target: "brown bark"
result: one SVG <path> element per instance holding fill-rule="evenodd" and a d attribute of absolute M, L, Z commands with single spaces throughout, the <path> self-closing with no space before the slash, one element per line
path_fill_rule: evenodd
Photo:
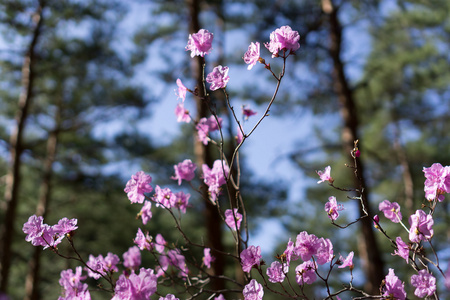
<path fill-rule="evenodd" d="M 334 90 L 338 98 L 340 105 L 340 112 L 342 116 L 344 124 L 342 129 L 341 136 L 345 153 L 351 158 L 350 154 L 354 146 L 354 141 L 358 139 L 357 134 L 359 125 L 357 107 L 356 108 L 353 92 L 350 88 L 347 78 L 345 74 L 344 65 L 341 58 L 342 32 L 342 27 L 338 15 L 338 10 L 333 6 L 331 1 L 324 1 L 327 9 L 323 11 L 328 15 L 330 29 L 330 47 L 329 52 L 333 62 L 333 68 Z M 371 294 L 379 294 L 379 288 L 381 283 L 384 278 L 384 272 L 383 263 L 372 226 L 372 221 L 370 217 L 362 218 L 360 223 L 362 234 L 358 243 L 360 247 L 359 253 L 364 262 L 363 266 L 366 277 L 365 291 Z M 357 166 L 359 178 L 355 178 L 355 185 L 357 188 L 364 187 L 362 195 L 362 201 L 369 216 L 373 216 L 370 209 L 369 203 L 369 195 L 366 182 L 364 175 L 364 166 L 361 160 L 357 158 Z M 362 207 L 360 203 L 360 214 L 363 215 Z"/>
<path fill-rule="evenodd" d="M 47 210 L 51 196 L 51 182 L 53 174 L 53 164 L 55 160 L 57 149 L 60 124 L 61 124 L 61 101 L 59 101 L 55 117 L 55 129 L 49 133 L 46 150 L 46 156 L 43 167 L 43 173 L 39 199 L 36 211 L 36 215 L 46 218 Z M 42 251 L 42 247 L 34 247 L 34 251 L 32 259 L 30 259 L 28 273 L 26 277 L 25 290 L 25 295 L 24 300 L 37 300 L 41 298 L 39 292 L 40 268 L 40 258 Z"/>
<path fill-rule="evenodd" d="M 6 179 L 4 199 L 2 207 L 5 211 L 5 221 L 0 231 L 0 258 L 1 256 L 0 266 L 1 272 L 0 291 L 7 293 L 9 273 L 12 257 L 12 244 L 14 233 L 14 225 L 18 201 L 18 193 L 20 181 L 20 176 L 21 156 L 23 149 L 23 145 L 22 138 L 29 109 L 32 99 L 32 92 L 34 76 L 35 50 L 41 30 L 43 19 L 42 20 L 43 1 L 40 1 L 36 10 L 32 17 L 35 25 L 31 41 L 26 52 L 22 68 L 22 74 L 21 83 L 22 89 L 18 100 L 19 107 L 16 113 L 16 124 L 12 132 L 10 139 L 10 166 L 6 175 Z"/>
<path fill-rule="evenodd" d="M 206 185 L 203 185 L 202 189 L 205 208 L 204 213 L 205 221 L 205 225 L 207 232 L 207 246 L 211 248 L 211 252 L 216 258 L 212 265 L 211 272 L 211 276 L 216 276 L 223 275 L 225 263 L 223 255 L 216 251 L 224 251 L 222 239 L 221 219 L 216 206 L 210 202 Z M 197 56 L 192 60 L 191 69 L 192 76 L 196 79 L 196 85 L 198 93 L 198 97 L 196 97 L 197 117 L 199 119 L 208 116 L 208 107 L 205 101 L 206 94 L 204 89 L 203 80 L 203 70 L 204 58 Z M 213 163 L 209 146 L 205 146 L 194 137 L 194 150 L 196 158 L 196 163 L 199 169 L 203 164 L 207 164 L 211 168 Z M 190 33 L 197 33 L 201 28 L 199 21 L 200 5 L 200 0 L 187 0 L 190 16 L 189 29 Z M 220 290 L 224 288 L 224 284 L 223 280 L 213 279 L 212 284 L 213 289 Z"/>

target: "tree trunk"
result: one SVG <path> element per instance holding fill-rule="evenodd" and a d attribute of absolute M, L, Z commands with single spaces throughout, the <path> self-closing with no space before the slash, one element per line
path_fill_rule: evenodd
<path fill-rule="evenodd" d="M 216 206 L 213 205 L 209 199 L 207 187 L 203 183 L 202 190 L 205 207 L 204 213 L 205 219 L 205 224 L 207 232 L 207 246 L 211 248 L 211 252 L 216 258 L 212 265 L 210 274 L 213 276 L 223 275 L 225 262 L 222 254 L 216 251 L 224 251 L 222 239 L 222 229 L 221 219 Z M 204 117 L 208 117 L 208 107 L 205 101 L 205 92 L 203 86 L 203 71 L 204 57 L 197 56 L 192 59 L 191 70 L 192 75 L 196 80 L 196 85 L 198 89 L 198 97 L 196 97 L 197 117 L 199 119 Z M 204 146 L 197 138 L 195 133 L 194 140 L 194 151 L 196 158 L 196 165 L 201 169 L 202 165 L 206 164 L 211 168 L 213 163 L 209 146 Z M 197 33 L 201 28 L 199 21 L 200 5 L 200 0 L 187 0 L 187 4 L 189 9 L 190 17 L 189 29 L 190 33 Z M 223 280 L 213 278 L 212 283 L 213 289 L 220 290 L 224 288 L 224 284 Z"/>
<path fill-rule="evenodd" d="M 53 173 L 53 163 L 54 163 L 57 151 L 58 139 L 61 121 L 61 101 L 58 101 L 55 119 L 55 129 L 49 133 L 46 150 L 46 156 L 43 167 L 43 177 L 41 185 L 39 201 L 36 211 L 36 215 L 46 218 L 47 210 L 51 196 L 51 181 Z M 29 262 L 29 267 L 25 285 L 25 296 L 24 300 L 37 300 L 41 298 L 39 291 L 40 269 L 40 256 L 42 252 L 42 247 L 34 247 L 34 253 L 32 258 Z"/>
<path fill-rule="evenodd" d="M 346 155 L 351 158 L 350 154 L 354 146 L 354 141 L 357 140 L 357 133 L 359 125 L 357 109 L 355 103 L 353 92 L 350 88 L 346 77 L 343 63 L 341 59 L 342 31 L 342 27 L 338 15 L 338 10 L 333 5 L 331 1 L 323 1 L 327 5 L 323 5 L 324 12 L 328 14 L 330 30 L 330 53 L 333 63 L 334 90 L 337 95 L 341 107 L 340 110 L 344 123 L 341 134 L 342 141 Z M 363 204 L 370 217 L 363 218 L 360 223 L 362 232 L 359 243 L 360 248 L 359 253 L 364 262 L 363 266 L 366 277 L 365 291 L 374 295 L 379 294 L 379 288 L 384 276 L 383 263 L 373 229 L 371 217 L 373 217 L 369 204 L 368 190 L 364 175 L 364 166 L 361 160 L 357 158 L 357 166 L 360 179 L 355 177 L 355 185 L 358 189 L 360 186 L 365 187 L 362 194 Z M 360 205 L 360 213 L 363 214 L 361 204 Z"/>
<path fill-rule="evenodd" d="M 0 258 L 1 256 L 0 266 L 1 272 L 0 291 L 7 293 L 9 273 L 12 257 L 12 245 L 14 234 L 14 226 L 18 201 L 18 194 L 20 178 L 21 154 L 23 150 L 23 145 L 22 138 L 29 109 L 32 99 L 32 92 L 34 75 L 35 51 L 42 25 L 42 11 L 44 6 L 43 1 L 40 1 L 36 10 L 32 17 L 35 26 L 32 37 L 25 56 L 22 68 L 22 77 L 21 81 L 22 89 L 18 100 L 19 107 L 15 116 L 16 123 L 10 138 L 10 166 L 6 175 L 6 181 L 3 207 L 2 208 L 5 212 L 5 221 L 0 231 Z"/>

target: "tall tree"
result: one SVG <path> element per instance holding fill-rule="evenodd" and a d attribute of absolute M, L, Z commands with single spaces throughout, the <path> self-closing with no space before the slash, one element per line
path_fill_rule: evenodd
<path fill-rule="evenodd" d="M 0 291 L 7 292 L 9 277 L 9 272 L 12 260 L 11 253 L 12 243 L 15 230 L 16 211 L 18 203 L 18 194 L 21 177 L 20 172 L 21 160 L 21 156 L 24 149 L 23 144 L 23 135 L 25 128 L 26 122 L 33 97 L 34 81 L 36 75 L 34 69 L 36 62 L 36 49 L 44 20 L 43 19 L 43 10 L 45 7 L 45 1 L 37 1 L 35 10 L 32 16 L 32 32 L 30 41 L 23 59 L 21 85 L 21 90 L 18 102 L 18 107 L 15 118 L 16 122 L 10 138 L 10 166 L 6 178 L 6 183 L 4 195 L 4 210 L 5 220 L 0 229 L 0 274 L 1 278 L 0 285 Z"/>

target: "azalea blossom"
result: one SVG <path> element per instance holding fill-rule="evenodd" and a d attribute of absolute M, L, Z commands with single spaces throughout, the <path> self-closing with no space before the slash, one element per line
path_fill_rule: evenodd
<path fill-rule="evenodd" d="M 215 259 L 215 257 L 210 254 L 211 249 L 209 248 L 204 248 L 204 253 L 203 262 L 207 268 L 211 268 L 211 261 L 212 263 Z"/>
<path fill-rule="evenodd" d="M 191 57 L 198 56 L 204 57 L 205 55 L 210 53 L 212 49 L 213 33 L 211 33 L 207 30 L 205 29 L 201 29 L 197 32 L 199 33 L 191 34 L 189 36 L 188 43 L 186 47 L 185 46 L 186 51 L 191 51 Z"/>
<path fill-rule="evenodd" d="M 328 166 L 323 170 L 325 171 L 317 171 L 315 172 L 319 175 L 320 179 L 317 183 L 319 183 L 318 184 L 323 182 L 328 181 L 331 183 L 334 181 L 330 174 L 331 170 L 331 168 L 332 167 Z"/>
<path fill-rule="evenodd" d="M 252 42 L 249 46 L 247 52 L 245 53 L 243 58 L 245 63 L 248 64 L 248 70 L 251 70 L 254 65 L 259 61 L 260 57 L 260 43 L 258 42 L 254 43 Z"/>
<path fill-rule="evenodd" d="M 215 67 L 212 72 L 208 74 L 206 78 L 206 82 L 211 83 L 210 89 L 213 91 L 221 88 L 225 88 L 230 78 L 228 75 L 229 68 L 228 67 L 219 65 L 219 66 Z"/>
<path fill-rule="evenodd" d="M 220 193 L 220 187 L 226 183 L 226 177 L 229 173 L 229 168 L 225 161 L 217 160 L 213 163 L 213 167 L 210 169 L 205 163 L 202 167 L 204 183 L 208 186 L 209 193 L 211 202 L 215 204 Z"/>
<path fill-rule="evenodd" d="M 138 228 L 138 231 L 134 240 L 133 241 L 138 247 L 141 251 L 142 250 L 146 249 L 150 251 L 153 247 L 152 242 L 152 238 L 147 231 L 146 235 L 144 235 L 144 234 L 140 228 Z"/>
<path fill-rule="evenodd" d="M 271 266 L 267 268 L 266 273 L 270 282 L 275 283 L 279 282 L 283 282 L 285 278 L 285 274 L 289 271 L 289 268 L 287 264 L 283 264 L 277 261 L 273 261 L 275 262 L 272 262 Z"/>
<path fill-rule="evenodd" d="M 81 282 L 86 279 L 86 276 L 82 276 L 82 267 L 80 266 L 76 268 L 75 274 L 71 269 L 61 271 L 59 283 L 63 289 L 63 293 L 64 297 L 60 297 L 60 299 L 70 299 L 89 300 L 91 299 L 89 290 L 88 289 L 88 284 Z"/>
<path fill-rule="evenodd" d="M 174 112 L 177 117 L 177 122 L 181 122 L 190 123 L 191 121 L 189 110 L 185 109 L 184 104 L 185 103 L 178 103 L 176 107 Z"/>
<path fill-rule="evenodd" d="M 144 193 L 149 193 L 154 189 L 150 185 L 152 178 L 151 176 L 144 173 L 144 171 L 140 171 L 133 175 L 132 175 L 130 180 L 128 181 L 124 190 L 126 192 L 129 199 L 132 203 L 143 203 L 145 199 Z"/>
<path fill-rule="evenodd" d="M 405 243 L 401 238 L 402 237 L 397 237 L 396 240 L 397 250 L 394 250 L 394 254 L 392 255 L 397 255 L 401 257 L 406 260 L 407 264 L 408 263 L 409 257 L 409 249 L 410 251 L 408 244 Z"/>
<path fill-rule="evenodd" d="M 436 278 L 426 270 L 424 269 L 419 271 L 417 275 L 412 275 L 411 278 L 411 284 L 416 288 L 414 293 L 417 297 L 422 298 L 426 297 L 427 296 L 431 296 L 436 290 Z"/>
<path fill-rule="evenodd" d="M 406 292 L 404 288 L 404 283 L 401 282 L 397 276 L 395 276 L 394 270 L 390 268 L 389 270 L 389 274 L 385 277 L 385 281 L 384 279 L 385 284 L 382 288 L 382 295 L 387 297 L 391 299 L 395 299 L 402 300 L 406 299 Z"/>
<path fill-rule="evenodd" d="M 178 88 L 175 90 L 178 97 L 180 99 L 184 102 L 186 97 L 186 94 L 188 89 L 183 85 L 182 81 L 178 78 L 176 81 L 177 85 Z"/>
<path fill-rule="evenodd" d="M 402 219 L 402 215 L 400 211 L 400 205 L 396 202 L 391 203 L 390 201 L 386 200 L 385 200 L 379 204 L 379 210 L 384 213 L 385 217 L 395 223 L 399 223 Z"/>
<path fill-rule="evenodd" d="M 143 206 L 137 216 L 141 218 L 144 225 L 148 224 L 147 223 L 152 217 L 151 207 L 152 205 L 151 201 L 145 200 Z"/>
<path fill-rule="evenodd" d="M 440 201 L 444 201 L 444 193 L 450 193 L 450 166 L 443 167 L 440 163 L 434 163 L 431 167 L 427 168 L 423 168 L 424 175 L 426 178 L 424 186 L 425 196 L 427 200 L 431 201 L 436 198 Z"/>
<path fill-rule="evenodd" d="M 150 299 L 150 296 L 154 294 L 157 290 L 157 277 L 154 273 L 154 270 L 142 268 L 139 270 L 139 274 L 132 273 L 128 276 L 121 274 L 118 279 L 115 286 L 114 292 L 114 296 L 111 300 L 136 299 Z"/>
<path fill-rule="evenodd" d="M 270 35 L 270 42 L 263 45 L 272 53 L 272 57 L 277 56 L 279 51 L 283 50 L 285 51 L 289 51 L 293 52 L 300 48 L 299 39 L 300 41 L 300 36 L 298 32 L 292 30 L 290 26 L 283 26 L 273 31 Z"/>
<path fill-rule="evenodd" d="M 315 272 L 317 268 L 317 264 L 314 262 L 309 260 L 305 262 L 296 267 L 295 272 L 296 276 L 296 280 L 299 285 L 308 284 L 312 284 L 317 278 L 316 274 Z"/>
<path fill-rule="evenodd" d="M 345 210 L 342 204 L 337 204 L 336 198 L 334 196 L 330 196 L 332 197 L 329 197 L 329 201 L 326 203 L 324 208 L 329 218 L 334 221 L 335 220 L 339 217 L 339 211 Z"/>
<path fill-rule="evenodd" d="M 263 286 L 260 284 L 254 279 L 252 279 L 244 288 L 243 292 L 244 300 L 261 300 L 263 299 L 264 293 Z"/>
<path fill-rule="evenodd" d="M 339 268 L 344 268 L 348 266 L 351 269 L 349 270 L 353 270 L 354 266 L 353 261 L 354 253 L 353 251 L 348 254 L 348 256 L 344 259 L 341 255 L 339 259 L 342 263 L 342 264 L 337 267 Z"/>
<path fill-rule="evenodd" d="M 410 241 L 419 243 L 421 240 L 430 239 L 432 238 L 434 232 L 432 228 L 434 221 L 431 215 L 426 214 L 423 210 L 417 210 L 415 214 L 410 216 L 409 220 L 410 228 L 409 233 L 409 237 Z"/>
<path fill-rule="evenodd" d="M 27 242 L 31 242 L 33 246 L 43 246 L 45 250 L 50 246 L 54 246 L 54 231 L 52 227 L 48 225 L 43 223 L 43 217 L 41 216 L 31 215 L 28 220 L 23 226 L 22 231 L 28 235 L 24 238 Z"/>
<path fill-rule="evenodd" d="M 195 176 L 195 171 L 197 167 L 190 159 L 186 159 L 182 162 L 174 166 L 175 175 L 170 179 L 178 180 L 178 185 L 181 185 L 182 181 L 182 180 L 191 181 Z"/>
<path fill-rule="evenodd" d="M 242 219 L 243 218 L 242 214 L 238 213 L 238 209 L 236 208 L 232 209 L 234 210 L 229 209 L 226 210 L 224 214 L 225 216 L 225 222 L 232 230 L 236 231 L 236 224 L 239 231 L 241 225 Z"/>
<path fill-rule="evenodd" d="M 127 268 L 131 269 L 132 270 L 137 270 L 139 267 L 141 263 L 141 255 L 140 250 L 137 246 L 133 246 L 128 249 L 128 251 L 123 254 L 123 265 Z"/>
<path fill-rule="evenodd" d="M 262 257 L 261 254 L 261 250 L 260 246 L 255 247 L 253 245 L 243 250 L 240 255 L 241 261 L 241 263 L 243 271 L 248 273 L 251 271 L 252 267 L 256 265 L 260 265 Z"/>
<path fill-rule="evenodd" d="M 244 116 L 244 120 L 248 120 L 249 117 L 257 114 L 257 113 L 249 108 L 248 109 L 246 105 L 243 105 L 242 108 L 242 112 Z"/>

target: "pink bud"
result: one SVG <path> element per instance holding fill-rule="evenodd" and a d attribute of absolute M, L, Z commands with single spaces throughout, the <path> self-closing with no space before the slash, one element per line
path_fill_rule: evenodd
<path fill-rule="evenodd" d="M 360 151 L 358 148 L 354 153 L 355 158 L 356 157 L 359 157 L 360 155 Z"/>

